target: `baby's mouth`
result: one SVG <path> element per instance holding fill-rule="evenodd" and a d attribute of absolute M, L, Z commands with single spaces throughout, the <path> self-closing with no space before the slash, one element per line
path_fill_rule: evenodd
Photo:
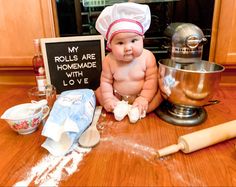
<path fill-rule="evenodd" d="M 125 54 L 123 55 L 125 56 L 132 56 L 132 53 L 127 53 Z"/>

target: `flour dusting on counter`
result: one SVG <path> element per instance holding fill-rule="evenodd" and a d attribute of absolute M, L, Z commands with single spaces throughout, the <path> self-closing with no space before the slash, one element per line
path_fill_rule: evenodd
<path fill-rule="evenodd" d="M 156 164 L 156 160 L 155 159 L 157 155 L 157 150 L 154 149 L 154 148 L 144 145 L 139 144 L 134 141 L 120 137 L 119 137 L 107 136 L 109 137 L 101 138 L 101 141 L 105 142 L 109 142 L 113 144 L 116 149 L 120 149 L 127 152 L 142 158 L 143 159 L 150 163 L 155 164 Z"/>
<path fill-rule="evenodd" d="M 27 177 L 23 180 L 18 182 L 13 186 L 28 186 L 34 184 L 34 185 L 45 186 L 58 186 L 60 181 L 71 175 L 76 171 L 78 170 L 78 166 L 81 160 L 83 160 L 84 155 L 90 152 L 91 148 L 82 148 L 77 146 L 79 145 L 75 145 L 75 146 L 71 152 L 64 156 L 57 157 L 50 154 L 43 158 L 33 167 L 31 169 L 27 174 Z"/>

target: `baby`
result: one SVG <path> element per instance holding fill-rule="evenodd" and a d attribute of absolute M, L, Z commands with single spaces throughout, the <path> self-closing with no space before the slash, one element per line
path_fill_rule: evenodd
<path fill-rule="evenodd" d="M 102 70 L 100 82 L 100 86 L 96 91 L 96 96 L 99 103 L 109 112 L 114 112 L 115 118 L 118 120 L 122 120 L 127 113 L 130 120 L 133 124 L 139 119 L 145 116 L 149 112 L 153 111 L 161 103 L 162 99 L 158 87 L 158 70 L 155 58 L 152 52 L 143 48 L 143 42 L 144 34 L 150 26 L 151 19 L 149 6 L 128 2 L 126 3 L 121 3 L 106 7 L 101 13 L 96 22 L 96 28 L 104 37 L 107 41 L 107 48 L 110 52 L 105 58 L 102 63 Z"/>

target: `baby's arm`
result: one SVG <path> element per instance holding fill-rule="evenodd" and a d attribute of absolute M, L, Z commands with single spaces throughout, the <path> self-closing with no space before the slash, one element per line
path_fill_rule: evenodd
<path fill-rule="evenodd" d="M 103 62 L 101 77 L 100 83 L 101 91 L 104 107 L 108 112 L 112 112 L 118 100 L 113 94 L 113 77 L 109 64 L 110 58 L 107 56 L 106 56 Z"/>
<path fill-rule="evenodd" d="M 152 100 L 157 91 L 158 87 L 158 71 L 155 58 L 153 54 L 149 51 L 147 51 L 146 67 L 146 71 L 144 84 L 140 94 L 139 93 L 139 97 L 137 97 L 134 103 L 134 106 L 138 106 L 139 109 L 141 113 L 145 110 L 146 112 L 148 108 L 148 103 Z"/>

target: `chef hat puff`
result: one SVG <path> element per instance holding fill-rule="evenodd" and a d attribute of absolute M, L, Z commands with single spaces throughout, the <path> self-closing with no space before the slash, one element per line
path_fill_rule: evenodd
<path fill-rule="evenodd" d="M 127 2 L 123 3 L 117 3 L 111 6 L 106 7 L 101 13 L 98 18 L 96 22 L 96 28 L 99 33 L 107 40 L 107 49 L 111 50 L 110 49 L 110 43 L 115 34 L 123 32 L 131 32 L 136 33 L 142 36 L 144 35 L 144 34 L 148 29 L 150 25 L 151 21 L 151 17 L 150 10 L 148 6 L 148 5 L 134 3 L 132 2 Z"/>

